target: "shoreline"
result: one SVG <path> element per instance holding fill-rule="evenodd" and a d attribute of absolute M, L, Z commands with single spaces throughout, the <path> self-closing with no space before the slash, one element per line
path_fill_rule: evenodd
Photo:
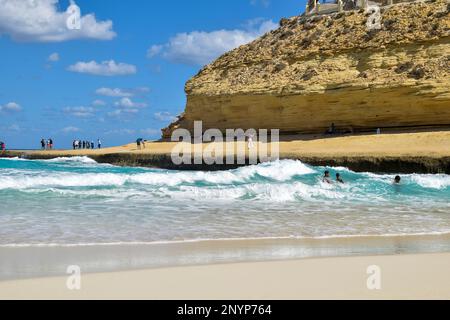
<path fill-rule="evenodd" d="M 391 173 L 406 174 L 413 173 L 436 174 L 450 174 L 450 131 L 434 131 L 432 132 L 400 133 L 388 133 L 380 135 L 359 135 L 328 137 L 310 135 L 282 136 L 279 145 L 279 160 L 298 160 L 313 166 L 344 167 L 356 172 Z M 5 151 L 0 157 L 7 158 L 19 157 L 34 160 L 45 160 L 63 157 L 86 156 L 98 162 L 121 166 L 140 167 L 150 167 L 171 170 L 191 170 L 214 171 L 234 169 L 245 165 L 234 164 L 230 165 L 224 164 L 208 165 L 204 164 L 188 164 L 176 165 L 172 162 L 171 153 L 176 143 L 170 142 L 148 142 L 145 150 L 137 150 L 136 144 L 130 144 L 118 147 L 90 150 L 14 151 Z M 237 153 L 236 143 L 228 143 L 229 150 L 234 150 L 233 155 L 235 158 Z M 271 143 L 266 145 L 258 144 L 271 150 Z M 248 165 L 248 154 L 244 154 L 246 165 Z M 187 144 L 190 150 L 194 149 L 194 144 Z M 203 150 L 212 144 L 202 144 Z"/>
<path fill-rule="evenodd" d="M 68 290 L 66 284 L 69 276 L 0 282 L 0 299 L 61 299 L 65 300 L 90 299 L 152 299 L 157 300 L 168 299 L 183 300 L 226 299 L 240 300 L 297 299 L 450 299 L 450 252 L 436 254 L 420 254 L 302 259 L 302 260 L 258 262 L 176 267 L 107 273 L 81 274 L 81 290 Z M 381 290 L 370 290 L 367 284 L 372 266 L 379 269 Z"/>

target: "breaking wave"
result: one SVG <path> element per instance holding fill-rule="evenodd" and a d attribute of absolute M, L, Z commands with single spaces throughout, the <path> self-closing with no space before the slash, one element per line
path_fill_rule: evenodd
<path fill-rule="evenodd" d="M 0 160 L 0 245 L 96 243 L 150 243 L 162 241 L 191 241 L 196 239 L 287 238 L 305 238 L 428 234 L 442 234 L 450 231 L 450 175 L 402 175 L 402 185 L 392 185 L 394 175 L 354 172 L 345 168 L 312 167 L 299 161 L 284 160 L 220 172 L 192 172 L 120 167 L 99 164 L 85 156 L 38 161 L 16 159 Z M 338 172 L 342 174 L 346 184 L 322 182 L 322 174 L 328 169 L 333 177 Z"/>

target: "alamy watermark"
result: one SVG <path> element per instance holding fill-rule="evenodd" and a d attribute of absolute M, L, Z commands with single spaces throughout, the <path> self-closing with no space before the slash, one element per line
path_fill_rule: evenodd
<path fill-rule="evenodd" d="M 66 20 L 66 27 L 70 30 L 81 30 L 81 11 L 80 7 L 76 5 L 74 1 L 73 2 L 72 0 L 70 5 L 66 11 L 66 13 L 68 16 Z"/>
<path fill-rule="evenodd" d="M 380 30 L 382 27 L 381 23 L 382 21 L 381 9 L 378 5 L 374 4 L 367 7 L 366 13 L 370 14 L 370 15 L 367 20 L 366 26 L 369 31 L 376 30 Z"/>
<path fill-rule="evenodd" d="M 366 283 L 367 285 L 367 289 L 373 291 L 382 289 L 382 283 L 381 268 L 376 265 L 372 265 L 367 268 L 367 275 L 369 275 L 369 276 Z"/>
<path fill-rule="evenodd" d="M 258 130 L 254 129 L 227 129 L 224 131 L 217 129 L 209 129 L 203 132 L 203 125 L 202 121 L 196 121 L 194 124 L 193 136 L 188 129 L 177 129 L 172 132 L 171 142 L 177 142 L 171 153 L 172 162 L 176 165 L 186 164 L 207 165 L 221 164 L 234 165 L 256 164 L 263 162 L 273 161 L 279 159 L 279 129 L 262 129 Z"/>
<path fill-rule="evenodd" d="M 77 291 L 81 290 L 81 270 L 80 266 L 76 265 L 70 265 L 72 266 L 68 266 L 66 272 L 69 276 L 67 277 L 66 284 L 67 289 L 71 291 Z"/>

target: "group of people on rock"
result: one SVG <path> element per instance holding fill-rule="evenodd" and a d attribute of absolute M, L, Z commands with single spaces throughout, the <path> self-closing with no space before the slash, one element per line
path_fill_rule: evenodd
<path fill-rule="evenodd" d="M 95 145 L 94 141 L 82 140 L 74 140 L 73 143 L 73 150 L 82 149 L 95 149 Z M 100 139 L 97 139 L 97 148 L 100 149 L 101 149 L 102 145 L 102 143 Z"/>
<path fill-rule="evenodd" d="M 53 143 L 53 139 L 52 138 L 46 139 L 42 138 L 40 144 L 41 142 L 41 149 L 44 150 L 52 150 L 54 145 Z"/>

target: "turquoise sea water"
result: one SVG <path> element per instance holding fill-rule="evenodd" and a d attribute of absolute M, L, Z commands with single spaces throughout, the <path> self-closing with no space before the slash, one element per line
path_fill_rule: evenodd
<path fill-rule="evenodd" d="M 297 161 L 280 161 L 223 172 L 184 172 L 122 167 L 98 164 L 87 158 L 63 158 L 47 161 L 31 161 L 19 159 L 0 159 L 0 247 L 32 246 L 163 243 L 216 239 L 323 238 L 362 236 L 367 235 L 378 236 L 450 233 L 450 175 L 403 175 L 402 185 L 392 185 L 394 176 L 369 173 L 356 173 L 343 168 L 311 167 Z M 327 185 L 320 180 L 325 169 L 330 169 L 331 173 L 340 172 L 347 184 Z"/>

